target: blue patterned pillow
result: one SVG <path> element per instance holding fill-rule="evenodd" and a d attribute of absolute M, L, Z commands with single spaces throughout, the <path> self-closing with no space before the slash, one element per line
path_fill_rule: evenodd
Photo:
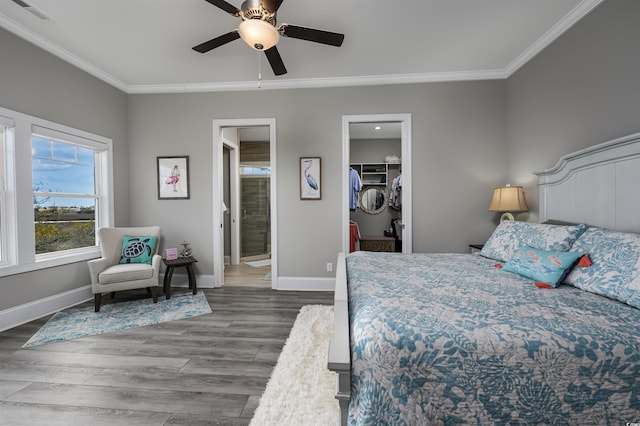
<path fill-rule="evenodd" d="M 531 279 L 556 287 L 570 269 L 583 254 L 576 252 L 539 250 L 528 246 L 524 246 L 515 252 L 510 261 L 502 266 L 503 270 L 516 273 Z"/>
<path fill-rule="evenodd" d="M 640 309 L 640 234 L 613 231 L 602 228 L 589 228 L 574 244 L 570 251 L 589 253 L 592 264 L 590 268 L 574 268 L 566 277 L 564 282 L 586 291 L 602 295 L 628 304 Z"/>
<path fill-rule="evenodd" d="M 479 254 L 485 257 L 497 260 L 501 262 L 508 262 L 518 248 L 528 246 L 540 250 L 563 251 L 568 251 L 576 240 L 586 229 L 586 225 L 582 224 L 571 226 L 554 225 L 513 221 L 503 221 L 494 231 L 483 247 Z"/>
<path fill-rule="evenodd" d="M 152 257 L 155 252 L 155 248 L 157 241 L 157 236 L 124 236 L 123 239 L 121 255 L 119 264 L 132 263 L 141 263 L 152 264 Z"/>

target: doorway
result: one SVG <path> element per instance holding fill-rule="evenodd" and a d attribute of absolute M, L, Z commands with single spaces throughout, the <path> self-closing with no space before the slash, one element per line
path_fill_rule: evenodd
<path fill-rule="evenodd" d="M 352 133 L 359 127 L 365 127 L 369 124 L 372 129 L 377 124 L 386 123 L 395 125 L 390 127 L 399 128 L 400 146 L 401 155 L 399 167 L 401 167 L 402 181 L 401 229 L 393 229 L 397 234 L 399 249 L 404 253 L 412 253 L 412 194 L 411 171 L 411 114 L 376 114 L 369 115 L 343 116 L 342 128 L 343 142 L 343 162 L 342 166 L 343 174 L 343 208 L 343 221 L 343 251 L 348 254 L 350 250 L 350 226 L 351 210 L 350 169 L 353 162 L 351 157 L 352 151 L 351 147 Z M 384 167 L 384 178 L 389 178 L 389 173 L 392 168 L 385 158 L 380 158 L 376 167 L 380 166 Z M 382 175 L 379 170 L 369 172 L 368 178 L 378 178 Z M 390 224 L 384 223 L 380 227 L 386 229 Z"/>
<path fill-rule="evenodd" d="M 275 119 L 235 119 L 231 120 L 213 120 L 214 150 L 213 166 L 218 172 L 214 174 L 213 196 L 214 238 L 214 282 L 216 287 L 224 286 L 226 277 L 231 285 L 247 284 L 277 288 L 277 221 L 275 179 L 276 151 L 275 128 Z"/>
<path fill-rule="evenodd" d="M 240 259 L 270 259 L 271 246 L 270 181 L 270 154 L 269 129 L 265 126 L 238 129 L 239 141 L 239 178 L 240 184 L 239 188 L 240 210 Z"/>

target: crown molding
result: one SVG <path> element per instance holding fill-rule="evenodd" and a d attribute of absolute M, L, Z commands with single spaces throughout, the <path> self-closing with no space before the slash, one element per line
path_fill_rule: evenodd
<path fill-rule="evenodd" d="M 145 85 L 132 85 L 128 87 L 127 94 L 182 93 L 272 90 L 306 88 L 318 88 L 341 87 L 385 85 L 420 83 L 502 79 L 507 78 L 503 70 L 488 70 L 486 71 L 468 71 L 433 73 L 415 74 L 362 76 L 348 77 L 303 79 L 248 81 L 215 83 L 189 84 Z"/>
<path fill-rule="evenodd" d="M 525 50 L 504 69 L 506 78 L 510 77 L 515 72 L 549 45 L 571 27 L 605 0 L 584 0 L 579 4 L 568 14 L 559 21 L 541 37 Z"/>
<path fill-rule="evenodd" d="M 31 43 L 84 71 L 124 92 L 128 92 L 128 85 L 97 67 L 40 35 L 21 25 L 4 15 L 0 13 L 0 26 Z"/>
<path fill-rule="evenodd" d="M 461 71 L 409 74 L 379 75 L 326 78 L 271 80 L 209 83 L 193 83 L 146 85 L 129 85 L 115 77 L 40 35 L 21 25 L 0 13 L 0 26 L 20 37 L 97 78 L 128 94 L 185 93 L 273 90 L 283 89 L 389 85 L 419 83 L 506 79 L 592 10 L 605 0 L 583 0 L 581 3 L 503 69 L 493 70 Z"/>

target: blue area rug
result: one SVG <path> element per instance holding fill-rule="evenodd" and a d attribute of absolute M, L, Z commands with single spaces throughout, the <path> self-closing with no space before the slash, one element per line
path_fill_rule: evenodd
<path fill-rule="evenodd" d="M 174 295 L 168 301 L 163 297 L 158 297 L 158 301 L 155 305 L 151 298 L 105 304 L 101 306 L 99 313 L 94 312 L 94 306 L 78 308 L 71 308 L 58 312 L 52 317 L 24 344 L 22 348 L 68 340 L 125 329 L 150 325 L 212 313 L 212 310 L 203 292 L 198 292 L 195 296 L 191 292 Z"/>

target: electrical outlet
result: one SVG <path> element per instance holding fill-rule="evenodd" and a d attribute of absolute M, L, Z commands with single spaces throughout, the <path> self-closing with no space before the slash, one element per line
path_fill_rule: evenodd
<path fill-rule="evenodd" d="M 326 265 L 326 271 L 328 272 L 332 272 L 333 270 L 333 264 L 330 262 L 329 261 Z"/>

